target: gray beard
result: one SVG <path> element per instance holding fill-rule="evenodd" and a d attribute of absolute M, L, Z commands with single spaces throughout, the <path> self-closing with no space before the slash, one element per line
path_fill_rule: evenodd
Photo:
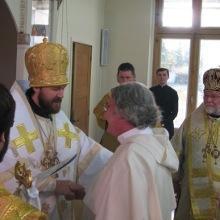
<path fill-rule="evenodd" d="M 218 118 L 216 117 L 220 117 L 220 108 L 206 107 L 205 108 L 206 111 L 210 116 Z"/>

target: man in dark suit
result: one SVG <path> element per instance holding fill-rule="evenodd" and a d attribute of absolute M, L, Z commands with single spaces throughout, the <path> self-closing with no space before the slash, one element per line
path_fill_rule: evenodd
<path fill-rule="evenodd" d="M 153 93 L 157 104 L 160 108 L 162 112 L 162 119 L 161 123 L 162 127 L 166 128 L 169 133 L 169 139 L 171 139 L 174 134 L 174 126 L 173 121 L 176 117 L 178 112 L 178 95 L 176 91 L 174 89 L 167 85 L 167 82 L 169 78 L 169 70 L 165 68 L 158 68 L 156 72 L 157 79 L 159 84 L 150 88 L 150 89 Z"/>

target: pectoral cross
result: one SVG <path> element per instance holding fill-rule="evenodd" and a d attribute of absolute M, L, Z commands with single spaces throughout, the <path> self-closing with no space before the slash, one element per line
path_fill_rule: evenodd
<path fill-rule="evenodd" d="M 54 152 L 52 148 L 47 148 L 49 149 L 45 150 L 44 156 L 42 160 L 41 161 L 42 166 L 46 169 L 50 169 L 49 168 L 60 163 L 59 160 L 58 155 L 57 157 L 57 153 L 55 150 Z"/>
<path fill-rule="evenodd" d="M 33 153 L 35 150 L 33 143 L 33 139 L 34 140 L 38 138 L 38 134 L 37 131 L 29 132 L 28 133 L 27 129 L 26 129 L 24 124 L 21 124 L 16 126 L 19 134 L 20 136 L 11 141 L 13 142 L 13 143 L 16 147 L 17 148 L 21 148 L 19 147 L 25 146 L 28 153 Z"/>

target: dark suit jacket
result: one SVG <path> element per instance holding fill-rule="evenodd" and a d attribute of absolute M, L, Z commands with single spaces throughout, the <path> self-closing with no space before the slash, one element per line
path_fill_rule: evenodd
<path fill-rule="evenodd" d="M 155 99 L 156 102 L 162 112 L 162 115 L 163 117 L 161 122 L 163 127 L 164 127 L 168 130 L 169 134 L 169 138 L 171 139 L 174 133 L 174 126 L 173 121 L 177 115 L 178 111 L 178 95 L 176 91 L 174 89 L 167 85 L 163 86 L 158 85 L 150 88 L 151 91 L 153 92 Z"/>

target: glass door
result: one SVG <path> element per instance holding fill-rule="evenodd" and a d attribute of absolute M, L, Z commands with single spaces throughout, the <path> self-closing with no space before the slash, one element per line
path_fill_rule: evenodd
<path fill-rule="evenodd" d="M 170 86 L 177 91 L 179 98 L 179 108 L 178 114 L 174 121 L 174 123 L 175 127 L 179 127 L 184 119 L 186 115 L 187 109 L 187 101 L 186 103 L 187 97 L 188 86 L 189 74 L 189 67 L 190 45 L 190 39 L 162 39 L 161 49 L 160 66 L 169 69 L 169 76 L 168 85 Z"/>

